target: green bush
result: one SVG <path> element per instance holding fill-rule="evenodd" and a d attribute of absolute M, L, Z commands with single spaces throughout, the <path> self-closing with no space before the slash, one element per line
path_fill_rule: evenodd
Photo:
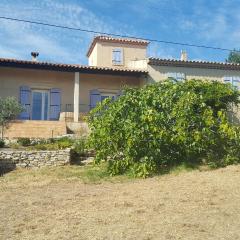
<path fill-rule="evenodd" d="M 31 147 L 28 148 L 31 150 L 59 150 L 69 148 L 71 148 L 74 143 L 74 140 L 70 138 L 66 137 L 61 137 L 63 138 L 54 138 L 46 140 L 43 140 L 38 142 L 36 141 L 34 145 L 33 143 Z"/>
<path fill-rule="evenodd" d="M 22 146 L 30 146 L 31 145 L 31 141 L 30 138 L 18 138 L 17 143 Z"/>
<path fill-rule="evenodd" d="M 184 163 L 189 164 L 200 164 L 205 163 L 215 167 L 240 162 L 240 155 L 239 151 L 240 143 L 239 138 L 240 128 L 230 123 L 227 117 L 227 112 L 230 107 L 239 103 L 239 92 L 229 84 L 225 84 L 215 81 L 192 80 L 183 82 L 176 82 L 173 80 L 169 79 L 160 83 L 145 86 L 140 89 L 125 89 L 124 94 L 114 102 L 108 99 L 99 104 L 95 109 L 91 111 L 89 119 L 89 125 L 91 130 L 90 137 L 90 146 L 96 150 L 96 162 L 103 160 L 108 160 L 108 166 L 109 170 L 112 175 L 125 173 L 131 171 L 136 176 L 145 177 Z"/>
<path fill-rule="evenodd" d="M 5 143 L 3 139 L 0 139 L 0 148 L 3 148 L 5 145 Z"/>
<path fill-rule="evenodd" d="M 74 144 L 72 150 L 72 152 L 79 156 L 84 156 L 86 154 L 87 148 L 87 142 L 85 138 L 81 138 L 77 140 Z"/>

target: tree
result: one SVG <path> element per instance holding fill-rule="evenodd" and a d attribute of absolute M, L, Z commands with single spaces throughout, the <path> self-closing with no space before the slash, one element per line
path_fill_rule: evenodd
<path fill-rule="evenodd" d="M 227 60 L 225 60 L 229 63 L 240 63 L 240 53 L 239 49 L 238 51 L 234 49 L 235 50 L 230 52 Z"/>
<path fill-rule="evenodd" d="M 124 90 L 124 94 L 113 103 L 110 99 L 106 99 L 90 112 L 89 125 L 91 130 L 89 143 L 96 151 L 96 162 L 103 160 L 108 161 L 108 167 L 109 171 L 112 175 L 125 173 L 130 171 L 136 176 L 147 176 L 160 171 L 164 171 L 178 164 L 198 164 L 205 162 L 214 166 L 219 166 L 240 161 L 239 144 L 239 127 L 235 126 L 228 121 L 227 114 L 228 108 L 233 104 L 238 104 L 240 93 L 229 84 L 199 80 L 191 80 L 183 82 L 177 82 L 169 79 L 165 81 L 155 84 L 145 86 L 139 89 L 128 89 Z"/>
<path fill-rule="evenodd" d="M 0 123 L 2 135 L 2 139 L 3 139 L 4 133 L 4 129 L 11 120 L 16 119 L 17 116 L 24 110 L 23 108 L 14 97 L 9 97 L 5 98 L 0 98 Z"/>

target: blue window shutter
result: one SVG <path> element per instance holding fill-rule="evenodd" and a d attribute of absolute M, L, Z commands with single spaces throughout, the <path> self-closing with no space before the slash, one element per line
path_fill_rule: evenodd
<path fill-rule="evenodd" d="M 234 77 L 233 78 L 232 83 L 233 87 L 234 87 L 239 90 L 240 86 L 239 83 L 240 85 L 240 77 L 236 76 Z"/>
<path fill-rule="evenodd" d="M 31 99 L 31 89 L 27 86 L 21 86 L 20 89 L 20 94 L 19 98 L 20 104 L 24 107 L 24 111 L 19 115 L 19 119 L 24 120 L 29 120 L 30 118 Z"/>
<path fill-rule="evenodd" d="M 177 72 L 169 72 L 166 74 L 167 78 L 169 78 L 173 79 L 177 81 L 182 81 L 186 79 L 186 77 L 185 73 Z"/>
<path fill-rule="evenodd" d="M 120 50 L 117 50 L 116 53 L 116 60 L 119 64 L 121 61 L 121 54 Z"/>
<path fill-rule="evenodd" d="M 97 90 L 91 90 L 90 93 L 90 110 L 96 107 L 97 103 L 100 102 L 101 102 L 101 95 L 99 91 Z"/>
<path fill-rule="evenodd" d="M 123 54 L 122 49 L 113 49 L 112 54 L 112 60 L 113 64 L 122 64 L 123 62 Z"/>
<path fill-rule="evenodd" d="M 228 76 L 225 76 L 224 79 L 224 83 L 231 83 L 232 85 L 232 77 Z"/>
<path fill-rule="evenodd" d="M 116 51 L 113 50 L 112 54 L 112 58 L 113 62 L 116 62 Z"/>
<path fill-rule="evenodd" d="M 61 109 L 61 90 L 56 88 L 54 88 L 50 90 L 50 107 L 49 120 L 59 120 L 60 113 Z"/>
<path fill-rule="evenodd" d="M 177 74 L 172 72 L 168 72 L 167 75 L 168 78 L 171 78 L 176 79 L 177 78 Z"/>
<path fill-rule="evenodd" d="M 123 90 L 119 90 L 116 96 L 116 99 L 120 97 L 122 94 L 123 96 Z"/>
<path fill-rule="evenodd" d="M 181 81 L 185 80 L 185 74 L 183 73 L 177 73 L 177 78 L 176 79 L 177 81 Z"/>

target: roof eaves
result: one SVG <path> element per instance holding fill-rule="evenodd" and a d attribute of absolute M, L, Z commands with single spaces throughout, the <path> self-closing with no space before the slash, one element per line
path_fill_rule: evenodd
<path fill-rule="evenodd" d="M 185 61 L 173 59 L 166 59 L 156 58 L 150 57 L 148 60 L 148 64 L 151 65 L 162 65 L 167 66 L 186 67 L 195 67 L 199 68 L 218 69 L 225 69 L 236 70 L 240 70 L 240 64 L 230 63 L 219 62 L 201 61 Z"/>
<path fill-rule="evenodd" d="M 80 71 L 78 72 L 93 73 L 116 73 L 123 74 L 147 74 L 147 71 L 143 70 L 127 69 L 123 68 L 119 68 L 99 67 L 82 65 L 72 64 L 55 63 L 34 61 L 22 60 L 12 59 L 0 58 L 0 66 L 11 67 L 16 67 L 27 68 L 38 69 L 53 70 L 62 71 L 73 72 Z"/>

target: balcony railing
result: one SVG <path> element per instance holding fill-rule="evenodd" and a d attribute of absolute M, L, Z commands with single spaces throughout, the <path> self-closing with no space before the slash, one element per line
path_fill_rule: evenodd
<path fill-rule="evenodd" d="M 74 105 L 72 104 L 65 104 L 67 105 L 62 105 L 61 108 L 61 112 L 74 112 Z M 79 104 L 79 112 L 86 113 L 88 113 L 90 110 L 90 105 L 84 104 Z"/>
<path fill-rule="evenodd" d="M 73 121 L 74 105 L 72 104 L 68 104 L 64 105 L 61 105 L 61 109 L 60 120 L 63 120 L 69 122 L 69 121 Z M 90 105 L 84 104 L 79 104 L 79 120 L 82 120 L 83 116 L 85 116 L 89 113 L 90 109 Z"/>

